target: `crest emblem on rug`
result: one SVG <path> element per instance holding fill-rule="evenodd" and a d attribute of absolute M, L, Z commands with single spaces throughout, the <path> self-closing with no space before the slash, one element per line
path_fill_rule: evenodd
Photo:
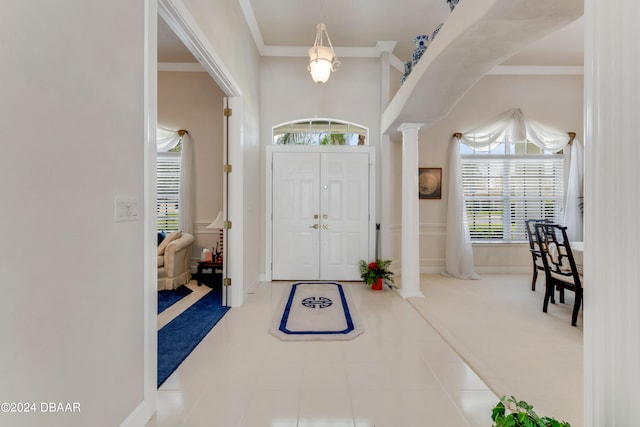
<path fill-rule="evenodd" d="M 308 308 L 327 308 L 333 304 L 332 300 L 326 297 L 309 297 L 302 300 L 301 304 Z"/>

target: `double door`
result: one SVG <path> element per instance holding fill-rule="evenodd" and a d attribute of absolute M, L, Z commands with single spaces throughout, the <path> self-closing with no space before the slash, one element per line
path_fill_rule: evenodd
<path fill-rule="evenodd" d="M 272 188 L 272 279 L 279 280 L 360 280 L 358 265 L 360 259 L 368 259 L 371 245 L 370 160 L 371 152 L 274 152 L 272 158 L 273 177 Z"/>

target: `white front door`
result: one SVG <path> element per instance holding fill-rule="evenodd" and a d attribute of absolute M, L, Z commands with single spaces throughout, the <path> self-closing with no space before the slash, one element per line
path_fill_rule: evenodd
<path fill-rule="evenodd" d="M 370 246 L 370 211 L 369 152 L 320 153 L 316 152 L 274 152 L 272 160 L 273 169 L 272 276 L 273 280 L 359 280 L 358 264 L 360 259 L 368 259 Z"/>
<path fill-rule="evenodd" d="M 273 153 L 273 231 L 272 274 L 274 279 L 279 280 L 291 279 L 312 280 L 319 278 L 319 206 L 319 182 L 320 160 L 319 156 L 306 153 Z"/>
<path fill-rule="evenodd" d="M 320 280 L 359 280 L 358 264 L 360 259 L 368 259 L 369 239 L 369 153 L 321 153 L 321 221 Z"/>

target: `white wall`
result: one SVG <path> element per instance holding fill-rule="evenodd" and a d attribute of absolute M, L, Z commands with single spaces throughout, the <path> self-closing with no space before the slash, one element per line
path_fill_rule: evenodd
<path fill-rule="evenodd" d="M 173 130 L 184 129 L 188 131 L 193 148 L 194 164 L 194 203 L 193 232 L 195 239 L 192 252 L 193 264 L 198 259 L 203 248 L 213 248 L 218 240 L 218 231 L 206 228 L 214 219 L 223 206 L 222 196 L 223 186 L 223 92 L 206 72 L 158 72 L 158 125 Z"/>
<path fill-rule="evenodd" d="M 443 167 L 443 195 L 441 200 L 420 200 L 420 263 L 422 272 L 438 272 L 444 270 L 444 263 L 448 182 L 447 150 L 453 134 L 470 130 L 513 108 L 521 108 L 525 117 L 564 131 L 576 131 L 578 139 L 582 139 L 583 119 L 583 77 L 574 75 L 546 76 L 518 75 L 489 75 L 480 80 L 460 101 L 445 118 L 432 127 L 421 131 L 419 153 L 421 167 Z M 476 244 L 473 249 L 477 272 L 500 272 L 529 271 L 531 262 L 527 244 L 488 245 Z"/>
<path fill-rule="evenodd" d="M 34 4 L 12 0 L 4 2 L 0 22 L 0 55 L 3 59 L 0 87 L 0 121 L 5 140 L 0 147 L 0 172 L 3 206 L 1 216 L 5 225 L 0 251 L 0 291 L 0 340 L 0 402 L 38 402 L 36 414 L 0 414 L 0 424 L 15 426 L 118 426 L 143 402 L 144 329 L 143 306 L 145 245 L 142 220 L 114 223 L 114 196 L 136 197 L 143 213 L 144 184 L 144 2 L 117 0 L 106 2 L 73 1 Z M 82 411 L 71 414 L 40 413 L 40 402 L 79 402 Z"/>

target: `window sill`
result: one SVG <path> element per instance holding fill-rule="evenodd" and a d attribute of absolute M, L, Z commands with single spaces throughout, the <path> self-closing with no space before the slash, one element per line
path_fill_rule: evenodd
<path fill-rule="evenodd" d="M 528 241 L 478 241 L 476 242 L 472 242 L 473 247 L 474 246 L 486 246 L 505 245 L 522 245 L 527 244 L 528 246 Z"/>

